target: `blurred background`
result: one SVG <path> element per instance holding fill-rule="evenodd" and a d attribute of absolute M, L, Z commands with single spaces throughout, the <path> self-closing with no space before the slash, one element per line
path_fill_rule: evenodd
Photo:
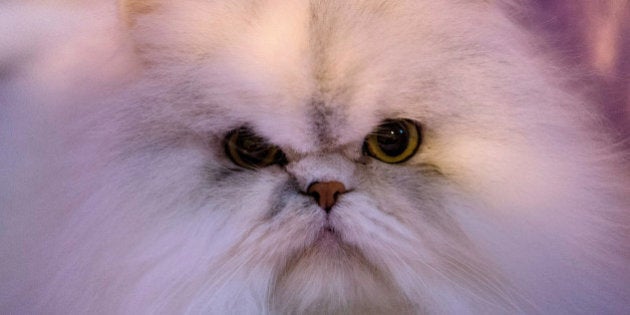
<path fill-rule="evenodd" d="M 607 115 L 618 128 L 626 144 L 630 144 L 630 0 L 531 0 L 532 10 L 519 17 L 528 25 L 545 36 L 547 41 L 553 48 L 561 60 L 570 64 L 584 69 L 586 74 L 582 79 L 594 87 L 592 94 L 594 101 L 601 105 Z"/>

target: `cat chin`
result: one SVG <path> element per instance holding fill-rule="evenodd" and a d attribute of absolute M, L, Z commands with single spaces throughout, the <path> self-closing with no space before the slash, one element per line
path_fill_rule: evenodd
<path fill-rule="evenodd" d="M 361 250 L 343 242 L 338 234 L 324 229 L 310 246 L 292 256 L 277 277 L 275 287 L 270 300 L 272 307 L 277 313 L 305 313 L 309 314 L 322 313 L 342 314 L 347 313 L 386 313 L 390 312 L 405 313 L 409 312 L 412 308 L 410 304 L 397 288 L 392 277 L 368 261 Z"/>
<path fill-rule="evenodd" d="M 341 197 L 337 206 L 327 215 L 320 209 L 313 208 L 314 214 L 308 222 L 297 220 L 287 220 L 282 226 L 298 226 L 302 223 L 301 231 L 309 231 L 300 239 L 297 234 L 283 243 L 286 261 L 269 262 L 275 269 L 269 306 L 277 313 L 328 313 L 332 314 L 395 313 L 399 314 L 432 312 L 441 313 L 455 313 L 459 311 L 474 309 L 481 312 L 506 312 L 522 309 L 521 301 L 511 293 L 512 288 L 500 283 L 500 274 L 491 263 L 480 257 L 473 247 L 459 239 L 457 234 L 416 220 L 421 213 L 435 211 L 428 203 L 422 206 L 411 207 L 403 198 L 392 192 L 392 200 L 385 209 L 380 209 L 372 198 L 366 194 L 355 192 Z M 386 211 L 396 207 L 399 212 L 409 211 L 409 217 L 396 217 Z M 283 235 L 292 235 L 289 229 L 276 231 Z M 475 276 L 465 275 L 468 270 L 475 270 Z M 285 209 L 287 213 L 298 212 L 298 209 Z"/>

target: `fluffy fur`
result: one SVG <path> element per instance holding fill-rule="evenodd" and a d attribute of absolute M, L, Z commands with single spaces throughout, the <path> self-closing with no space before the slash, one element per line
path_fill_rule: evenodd
<path fill-rule="evenodd" d="M 630 314 L 630 184 L 626 154 L 614 143 L 593 108 L 561 77 L 564 72 L 538 53 L 534 42 L 505 12 L 507 4 L 490 1 L 272 1 L 147 0 L 93 7 L 4 4 L 0 19 L 7 25 L 21 25 L 20 32 L 0 37 L 0 309 L 2 313 L 247 313 L 251 314 L 354 313 L 490 314 L 507 313 Z M 362 140 L 384 119 L 408 118 L 422 123 L 425 139 L 417 155 L 402 165 L 389 165 L 361 155 Z M 290 164 L 251 171 L 237 168 L 224 154 L 221 141 L 228 131 L 246 125 L 285 152 Z M 328 216 L 304 192 L 310 182 L 336 180 L 348 187 Z M 321 233 L 326 224 L 332 225 L 337 234 Z"/>

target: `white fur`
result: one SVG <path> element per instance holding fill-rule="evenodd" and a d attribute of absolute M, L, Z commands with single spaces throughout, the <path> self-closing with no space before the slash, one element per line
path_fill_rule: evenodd
<path fill-rule="evenodd" d="M 615 147 L 589 104 L 575 91 L 570 91 L 550 62 L 532 47 L 533 41 L 492 2 L 460 1 L 214 1 L 159 1 L 156 11 L 131 16 L 132 22 L 120 22 L 113 3 L 96 7 L 4 4 L 0 8 L 0 24 L 24 23 L 25 45 L 17 35 L 0 37 L 0 313 L 249 313 L 377 313 L 484 314 L 513 313 L 622 314 L 630 312 L 630 245 L 627 153 Z M 422 124 L 424 137 L 419 153 L 403 165 L 389 165 L 361 155 L 364 137 L 386 118 L 410 118 Z M 290 164 L 242 172 L 225 157 L 221 141 L 228 131 L 245 125 L 284 150 Z M 350 191 L 342 195 L 328 217 L 304 191 L 310 182 L 341 180 Z M 319 235 L 327 223 L 338 233 Z"/>

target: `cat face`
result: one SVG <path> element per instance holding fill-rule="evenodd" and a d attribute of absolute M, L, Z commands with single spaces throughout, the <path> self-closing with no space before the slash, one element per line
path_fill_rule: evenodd
<path fill-rule="evenodd" d="M 495 6 L 486 3 L 370 2 L 351 4 L 339 2 L 250 3 L 213 3 L 190 1 L 188 5 L 143 2 L 144 12 L 128 15 L 141 57 L 150 65 L 148 72 L 172 97 L 166 101 L 157 98 L 144 113 L 162 127 L 169 126 L 197 136 L 206 155 L 199 185 L 207 190 L 209 200 L 202 207 L 212 221 L 224 222 L 217 233 L 224 247 L 214 246 L 211 264 L 218 274 L 251 273 L 245 281 L 260 281 L 271 310 L 283 312 L 365 310 L 445 311 L 537 308 L 526 301 L 537 293 L 522 293 L 542 285 L 555 292 L 558 287 L 534 275 L 549 262 L 577 256 L 567 244 L 577 230 L 590 231 L 575 206 L 601 202 L 581 187 L 586 172 L 579 157 L 594 144 L 582 142 L 580 113 L 567 111 L 569 103 L 581 101 L 550 86 L 543 61 L 528 55 L 523 35 Z M 421 144 L 404 163 L 387 163 L 365 152 L 366 140 L 384 121 L 411 121 L 420 128 Z M 225 154 L 225 136 L 244 127 L 260 141 L 283 152 L 283 161 L 254 169 L 242 168 Z M 315 183 L 340 183 L 332 209 L 323 209 L 308 190 Z M 210 276 L 201 286 L 214 288 L 235 279 L 216 280 Z"/>
<path fill-rule="evenodd" d="M 604 145 L 590 135 L 583 100 L 563 90 L 543 59 L 529 51 L 526 35 L 494 4 L 485 2 L 385 1 L 185 1 L 126 1 L 120 7 L 141 73 L 134 83 L 95 110 L 85 109 L 87 119 L 69 132 L 98 129 L 91 137 L 71 143 L 70 155 L 92 167 L 89 173 L 70 176 L 65 180 L 78 190 L 56 197 L 55 205 L 68 217 L 49 248 L 53 276 L 43 276 L 42 299 L 61 310 L 68 299 L 77 311 L 100 309 L 129 312 L 306 313 L 481 313 L 621 310 L 624 306 L 614 291 L 625 286 L 623 260 L 605 246 L 620 246 L 611 239 L 628 235 L 593 223 L 592 217 L 605 217 L 602 208 L 621 214 L 621 177 L 613 169 L 595 162 Z"/>

